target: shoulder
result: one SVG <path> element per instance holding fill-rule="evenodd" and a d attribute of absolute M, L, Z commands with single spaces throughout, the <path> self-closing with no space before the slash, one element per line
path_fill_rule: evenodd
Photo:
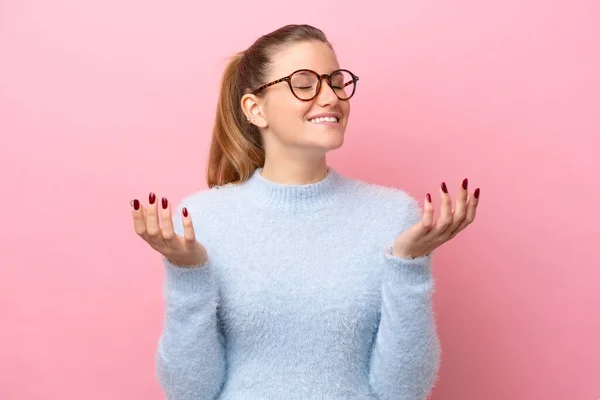
<path fill-rule="evenodd" d="M 184 206 L 192 214 L 212 214 L 221 208 L 228 207 L 228 203 L 236 197 L 234 195 L 239 185 L 235 184 L 228 184 L 221 186 L 216 186 L 211 188 L 201 189 L 184 196 L 178 205 L 180 211 Z"/>
<path fill-rule="evenodd" d="M 356 179 L 348 179 L 349 194 L 357 200 L 357 207 L 363 207 L 376 217 L 397 221 L 401 226 L 406 227 L 412 226 L 420 220 L 422 216 L 423 210 L 416 198 L 410 194 L 404 189 L 375 183 L 371 183 Z"/>

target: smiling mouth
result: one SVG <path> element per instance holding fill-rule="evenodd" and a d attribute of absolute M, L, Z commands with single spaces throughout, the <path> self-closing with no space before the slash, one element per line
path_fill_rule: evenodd
<path fill-rule="evenodd" d="M 309 120 L 309 122 L 316 124 L 325 123 L 337 123 L 339 122 L 338 118 L 334 117 L 317 117 L 319 118 L 314 118 Z"/>

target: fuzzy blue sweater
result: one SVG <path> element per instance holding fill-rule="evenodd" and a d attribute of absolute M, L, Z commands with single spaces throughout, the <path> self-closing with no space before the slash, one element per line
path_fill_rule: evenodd
<path fill-rule="evenodd" d="M 199 191 L 186 197 L 173 215 L 178 216 L 183 205 L 190 211 L 198 240 L 208 249 L 209 259 L 203 267 L 190 269 L 174 266 L 165 259 L 165 319 L 156 354 L 157 377 L 169 400 L 283 400 L 342 399 L 417 400 L 427 398 L 436 381 L 440 363 L 441 348 L 437 333 L 432 297 L 434 285 L 431 269 L 431 256 L 403 260 L 391 254 L 391 247 L 398 234 L 421 219 L 421 209 L 417 201 L 402 190 L 368 183 L 346 177 L 330 167 L 327 176 L 316 184 L 286 185 L 266 180 L 258 168 L 247 181 Z M 175 217 L 176 232 L 183 234 L 181 220 Z"/>

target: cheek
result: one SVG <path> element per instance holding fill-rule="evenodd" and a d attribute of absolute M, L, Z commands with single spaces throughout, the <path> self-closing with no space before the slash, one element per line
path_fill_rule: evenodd
<path fill-rule="evenodd" d="M 350 102 L 348 101 L 344 102 L 341 102 L 341 108 L 344 114 L 344 115 L 348 116 L 350 112 Z"/>
<path fill-rule="evenodd" d="M 271 118 L 270 119 L 276 126 L 286 126 L 297 125 L 303 123 L 311 109 L 311 104 L 307 102 L 306 103 L 298 101 L 281 101 L 280 103 L 274 104 L 270 111 Z"/>

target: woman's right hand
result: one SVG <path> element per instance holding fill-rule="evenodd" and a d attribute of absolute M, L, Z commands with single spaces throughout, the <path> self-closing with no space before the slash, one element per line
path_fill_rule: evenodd
<path fill-rule="evenodd" d="M 192 221 L 186 208 L 182 208 L 182 220 L 184 232 L 183 237 L 176 234 L 174 230 L 171 209 L 168 200 L 163 197 L 161 203 L 162 209 L 159 217 L 159 212 L 155 194 L 150 192 L 149 199 L 149 207 L 144 207 L 137 198 L 131 201 L 135 232 L 153 248 L 166 257 L 169 262 L 180 267 L 195 267 L 202 266 L 207 260 L 207 252 L 204 246 L 196 240 Z"/>

